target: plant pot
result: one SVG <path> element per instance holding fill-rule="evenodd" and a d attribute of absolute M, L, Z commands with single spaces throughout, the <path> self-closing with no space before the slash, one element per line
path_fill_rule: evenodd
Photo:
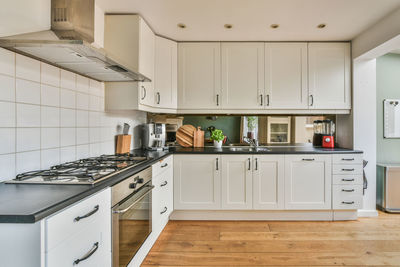
<path fill-rule="evenodd" d="M 247 137 L 251 139 L 255 139 L 255 132 L 253 131 L 248 131 L 247 133 Z"/>
<path fill-rule="evenodd" d="M 221 148 L 222 146 L 222 141 L 215 141 L 214 139 L 214 148 Z"/>

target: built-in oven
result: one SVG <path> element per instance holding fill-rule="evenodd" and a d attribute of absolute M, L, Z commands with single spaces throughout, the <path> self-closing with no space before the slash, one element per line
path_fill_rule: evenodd
<path fill-rule="evenodd" d="M 113 258 L 113 267 L 126 267 L 135 255 L 152 231 L 151 206 L 151 192 L 154 187 L 151 180 L 151 168 L 149 168 L 126 179 L 112 187 L 112 236 L 113 244 L 112 248 Z"/>

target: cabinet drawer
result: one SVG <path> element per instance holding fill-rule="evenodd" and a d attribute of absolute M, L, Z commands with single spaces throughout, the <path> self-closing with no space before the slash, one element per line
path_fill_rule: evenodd
<path fill-rule="evenodd" d="M 363 184 L 363 175 L 361 174 L 352 174 L 346 175 L 343 174 L 339 175 L 333 175 L 333 184 L 340 185 L 358 185 Z"/>
<path fill-rule="evenodd" d="M 167 168 L 167 169 L 155 176 L 153 175 L 152 183 L 157 187 L 159 187 L 166 182 L 169 184 L 173 182 L 173 170 L 172 166 L 170 167 Z"/>
<path fill-rule="evenodd" d="M 334 164 L 332 168 L 333 170 L 333 174 L 342 174 L 346 175 L 353 174 L 363 174 L 363 165 L 361 164 L 353 164 L 345 165 L 339 164 L 341 165 Z"/>
<path fill-rule="evenodd" d="M 169 156 L 165 158 L 152 165 L 152 171 L 153 177 L 154 177 L 165 171 L 167 169 L 172 167 L 173 163 L 173 157 L 171 156 Z"/>
<path fill-rule="evenodd" d="M 363 186 L 361 185 L 334 185 L 333 188 L 333 209 L 358 209 L 362 208 Z"/>
<path fill-rule="evenodd" d="M 361 153 L 357 154 L 333 154 L 332 156 L 333 164 L 362 164 L 363 162 L 363 154 Z"/>
<path fill-rule="evenodd" d="M 46 231 L 46 251 L 50 250 L 61 242 L 84 229 L 90 228 L 94 230 L 101 231 L 109 225 L 110 225 L 111 193 L 109 188 L 88 198 L 66 209 L 47 219 L 45 223 Z"/>
<path fill-rule="evenodd" d="M 93 227 L 89 227 L 83 232 L 70 237 L 58 246 L 52 249 L 45 254 L 46 262 L 46 266 L 51 267 L 69 267 L 74 266 L 91 267 L 95 266 L 102 267 L 111 267 L 111 239 L 106 238 L 111 235 L 99 231 Z M 78 265 L 74 261 L 81 259 L 90 252 L 93 252 L 92 255 L 85 260 L 79 262 Z"/>

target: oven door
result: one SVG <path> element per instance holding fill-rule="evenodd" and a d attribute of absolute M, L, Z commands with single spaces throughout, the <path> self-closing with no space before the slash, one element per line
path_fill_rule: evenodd
<path fill-rule="evenodd" d="M 113 267 L 126 267 L 132 259 L 152 231 L 151 210 L 151 192 L 154 187 L 149 181 L 149 183 L 140 188 L 138 192 L 136 192 L 113 207 L 113 252 Z"/>

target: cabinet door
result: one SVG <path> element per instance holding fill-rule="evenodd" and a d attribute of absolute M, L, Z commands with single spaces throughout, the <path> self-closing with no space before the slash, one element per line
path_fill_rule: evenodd
<path fill-rule="evenodd" d="M 222 107 L 225 109 L 263 109 L 264 85 L 264 43 L 221 43 L 222 61 Z"/>
<path fill-rule="evenodd" d="M 220 105 L 221 99 L 220 86 L 220 43 L 180 43 L 178 46 L 178 105 L 179 109 L 217 109 Z"/>
<path fill-rule="evenodd" d="M 265 46 L 265 89 L 266 87 L 265 107 L 273 109 L 303 109 L 308 107 L 307 65 L 307 43 L 267 43 Z"/>
<path fill-rule="evenodd" d="M 308 210 L 331 209 L 331 178 L 332 174 L 331 165 L 331 155 L 322 155 L 308 154 L 306 155 L 285 155 L 285 208 L 287 209 Z"/>
<path fill-rule="evenodd" d="M 222 209 L 252 209 L 252 155 L 222 155 Z"/>
<path fill-rule="evenodd" d="M 221 197 L 220 193 L 221 187 L 221 158 L 217 155 L 174 155 L 174 209 L 179 210 L 197 210 L 202 209 L 217 210 L 221 208 Z"/>
<path fill-rule="evenodd" d="M 261 210 L 284 209 L 284 155 L 254 155 L 253 164 L 253 209 Z"/>
<path fill-rule="evenodd" d="M 350 73 L 351 69 L 350 58 L 350 43 L 311 43 L 308 45 L 309 79 L 310 108 L 321 109 L 351 109 L 351 86 Z"/>
<path fill-rule="evenodd" d="M 140 89 L 139 98 L 140 96 L 139 102 L 144 105 L 153 106 L 154 104 L 154 80 L 154 65 L 155 43 L 155 36 L 150 28 L 143 19 L 140 19 L 140 24 L 139 33 L 140 31 L 139 40 L 139 72 L 147 77 L 153 81 L 149 82 L 143 82 L 139 84 L 139 91 Z"/>
<path fill-rule="evenodd" d="M 155 106 L 163 108 L 176 108 L 177 102 L 177 43 L 173 41 L 160 37 L 156 36 L 155 43 L 155 71 L 154 80 L 155 102 Z"/>

